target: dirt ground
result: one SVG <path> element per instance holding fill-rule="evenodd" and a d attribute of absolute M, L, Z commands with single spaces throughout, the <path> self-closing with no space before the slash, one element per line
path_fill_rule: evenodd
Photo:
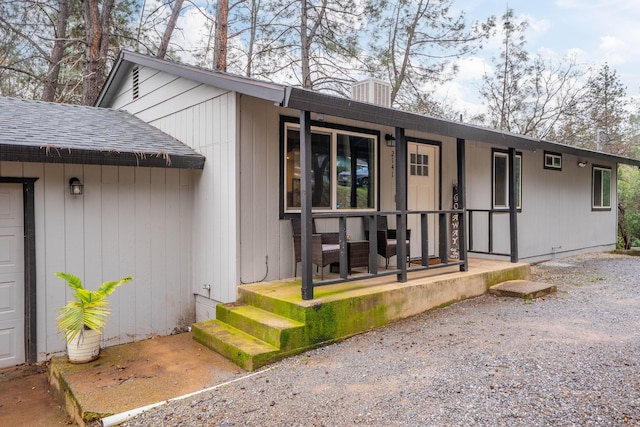
<path fill-rule="evenodd" d="M 0 426 L 64 426 L 73 424 L 63 409 L 53 397 L 46 377 L 46 365 L 41 364 L 37 365 L 24 365 L 0 370 Z"/>
<path fill-rule="evenodd" d="M 245 372 L 224 358 L 193 340 L 190 332 L 164 337 L 154 337 L 134 343 L 110 347 L 102 350 L 100 358 L 88 364 L 73 365 L 63 362 L 66 373 L 65 380 L 71 383 L 77 399 L 81 400 L 85 410 L 101 413 L 117 413 L 179 396 L 234 379 Z M 23 365 L 0 370 L 0 426 L 50 426 L 75 425 L 54 397 L 47 379 L 47 364 Z"/>

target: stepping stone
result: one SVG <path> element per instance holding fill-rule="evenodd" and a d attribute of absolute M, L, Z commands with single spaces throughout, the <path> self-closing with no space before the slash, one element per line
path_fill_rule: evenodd
<path fill-rule="evenodd" d="M 498 296 L 515 297 L 525 299 L 532 299 L 541 297 L 557 291 L 556 285 L 525 280 L 511 280 L 492 286 L 489 291 L 490 293 Z"/>

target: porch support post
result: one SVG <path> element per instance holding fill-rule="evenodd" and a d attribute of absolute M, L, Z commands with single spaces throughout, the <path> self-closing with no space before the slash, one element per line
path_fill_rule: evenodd
<path fill-rule="evenodd" d="M 312 155 L 311 144 L 310 111 L 300 111 L 300 131 L 301 191 L 301 260 L 302 300 L 309 300 L 314 298 L 312 267 L 312 207 L 311 176 L 310 172 Z"/>
<path fill-rule="evenodd" d="M 464 211 L 460 214 L 458 214 L 459 234 L 458 244 L 459 250 L 459 256 L 463 263 L 460 267 L 460 271 L 468 271 L 467 241 L 466 236 L 466 184 L 466 143 L 465 139 L 457 138 L 457 173 L 458 195 L 458 209 Z"/>
<path fill-rule="evenodd" d="M 515 148 L 511 147 L 509 150 L 508 162 L 509 160 L 509 186 L 508 190 L 509 196 L 510 235 L 510 246 L 511 262 L 518 262 L 519 257 L 518 254 L 518 243 L 517 220 L 516 184 L 516 167 L 515 163 L 516 153 Z"/>
<path fill-rule="evenodd" d="M 396 211 L 398 211 L 396 225 L 397 233 L 396 237 L 397 261 L 397 266 L 399 270 L 397 277 L 398 282 L 407 282 L 407 253 L 406 249 L 407 205 L 407 147 L 404 128 L 397 127 L 395 130 L 396 148 Z"/>

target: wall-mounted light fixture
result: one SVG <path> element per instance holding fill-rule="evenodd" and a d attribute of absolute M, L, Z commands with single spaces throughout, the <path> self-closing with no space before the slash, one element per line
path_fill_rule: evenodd
<path fill-rule="evenodd" d="M 70 194 L 75 196 L 76 195 L 82 195 L 83 193 L 83 185 L 77 177 L 72 177 L 69 181 L 70 190 Z"/>
<path fill-rule="evenodd" d="M 585 166 L 589 163 L 586 161 L 578 161 L 577 165 L 581 168 L 587 167 Z"/>
<path fill-rule="evenodd" d="M 394 147 L 395 145 L 395 138 L 393 135 L 387 133 L 384 138 L 385 138 L 387 148 L 388 147 Z"/>

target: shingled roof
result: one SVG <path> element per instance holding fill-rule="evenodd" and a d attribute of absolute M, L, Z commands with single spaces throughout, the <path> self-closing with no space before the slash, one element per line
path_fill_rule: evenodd
<path fill-rule="evenodd" d="M 47 102 L 0 97 L 0 161 L 8 161 L 89 164 L 197 169 L 204 168 L 205 157 L 184 144 L 125 111 L 103 108 L 52 103 Z"/>

